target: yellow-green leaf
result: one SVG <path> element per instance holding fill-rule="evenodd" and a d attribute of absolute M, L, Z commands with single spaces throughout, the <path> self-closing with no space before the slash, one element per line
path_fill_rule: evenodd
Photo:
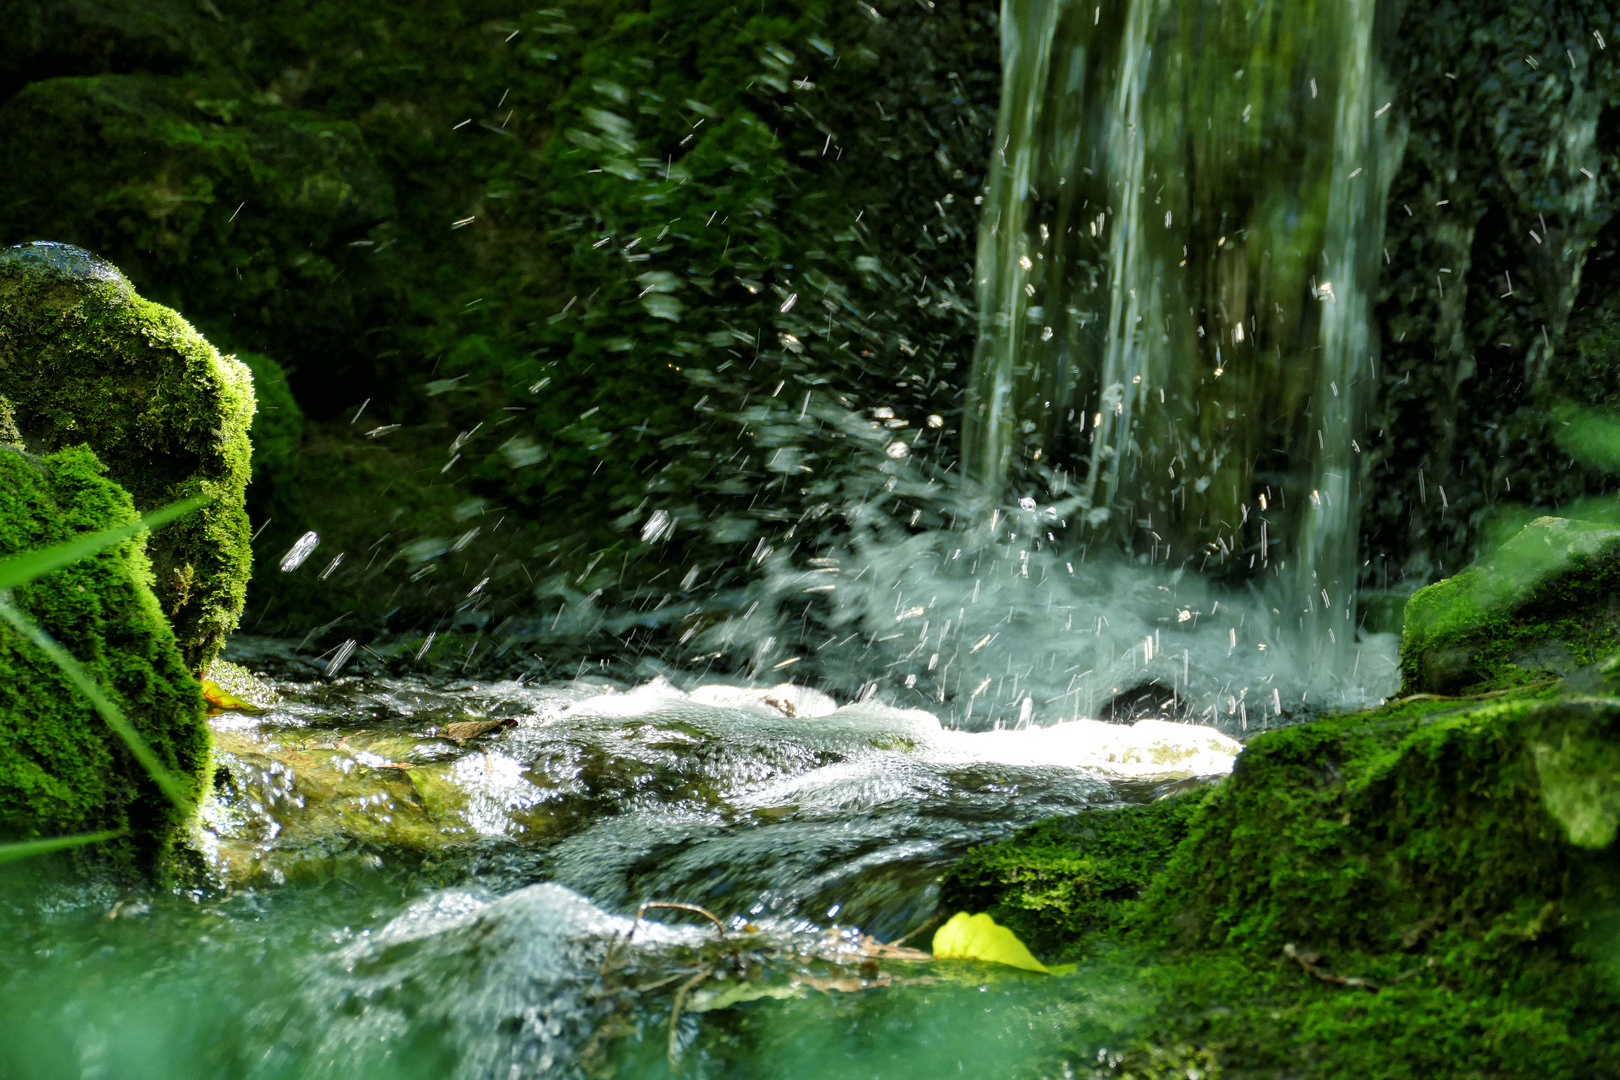
<path fill-rule="evenodd" d="M 996 923 L 988 914 L 959 912 L 938 929 L 933 940 L 933 952 L 936 959 L 968 959 L 997 963 L 1035 972 L 1055 973 L 1036 959 L 1012 931 Z"/>
<path fill-rule="evenodd" d="M 210 679 L 203 679 L 201 685 L 209 714 L 214 715 L 228 711 L 240 711 L 254 713 L 262 712 L 262 709 L 250 702 L 234 696 L 225 690 L 216 682 Z"/>

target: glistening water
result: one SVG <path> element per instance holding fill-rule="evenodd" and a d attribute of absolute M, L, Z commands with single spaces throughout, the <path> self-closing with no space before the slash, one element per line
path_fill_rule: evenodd
<path fill-rule="evenodd" d="M 1377 366 L 1367 313 L 1386 191 L 1403 139 L 1386 127 L 1371 0 L 1324 5 L 1007 0 L 1002 19 L 1004 89 L 974 268 L 980 339 L 964 391 L 959 463 L 940 415 L 791 394 L 745 395 L 733 415 L 770 481 L 718 479 L 727 510 L 645 500 L 622 524 L 649 545 L 697 531 L 740 550 L 749 572 L 709 592 L 697 568 L 616 607 L 583 584 L 596 562 L 509 621 L 501 650 L 460 681 L 452 664 L 375 663 L 351 640 L 319 659 L 300 642 L 235 639 L 229 655 L 270 677 L 282 702 L 213 720 L 222 769 L 199 843 L 220 887 L 188 895 L 10 892 L 0 959 L 0 1077 L 397 1077 L 1074 1075 L 1109 1069 L 1108 1049 L 1155 1005 L 1150 991 L 1100 961 L 1064 978 L 925 961 L 879 942 L 927 946 L 940 872 L 970 847 L 1050 815 L 1104 812 L 1225 774 L 1244 736 L 1317 710 L 1373 703 L 1395 686 L 1394 636 L 1364 633 L 1355 614 L 1360 408 Z M 612 656 L 560 680 L 543 655 L 643 632 L 668 647 Z M 312 534 L 285 560 L 285 573 L 317 573 Z M 421 575 L 453 544 L 421 541 L 407 549 Z M 649 900 L 704 907 L 724 928 L 685 908 L 636 910 Z"/>
<path fill-rule="evenodd" d="M 0 1046 L 0 1075 L 158 1077 L 456 1077 L 692 1075 L 910 1075 L 963 1063 L 978 1075 L 1055 1074 L 1129 1027 L 1145 1006 L 1139 992 L 1119 993 L 1105 969 L 1069 979 L 924 961 L 877 947 L 929 922 L 939 872 L 969 847 L 1045 816 L 1105 810 L 1202 783 L 1227 771 L 1239 744 L 1208 727 L 1149 720 L 1131 726 L 1082 720 L 1040 729 L 970 733 L 942 727 L 931 714 L 874 703 L 843 704 L 803 686 L 617 686 L 598 678 L 541 686 L 371 676 L 311 683 L 278 679 L 284 699 L 261 714 L 229 713 L 213 720 L 222 776 L 204 814 L 203 849 L 224 890 L 198 895 L 103 895 L 90 890 L 7 900 L 2 978 L 10 1033 Z M 289 644 L 243 640 L 233 646 L 241 659 L 295 674 Z M 637 906 L 650 900 L 702 906 L 725 923 L 725 932 L 680 910 L 652 909 L 632 933 Z"/>

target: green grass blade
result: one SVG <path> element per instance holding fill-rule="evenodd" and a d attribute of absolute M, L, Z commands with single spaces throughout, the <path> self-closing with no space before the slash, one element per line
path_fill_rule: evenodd
<path fill-rule="evenodd" d="M 193 808 L 184 783 L 169 771 L 116 705 L 110 700 L 74 657 L 5 598 L 0 598 L 0 618 L 11 624 L 17 631 L 43 651 L 67 676 L 75 686 L 91 703 L 107 724 L 124 742 L 131 752 L 175 805 L 187 813 Z"/>
<path fill-rule="evenodd" d="M 92 833 L 12 843 L 0 844 L 0 864 L 56 851 L 100 842 L 122 836 L 128 830 L 112 830 Z"/>
<path fill-rule="evenodd" d="M 158 510 L 136 522 L 80 537 L 48 548 L 25 553 L 0 561 L 0 590 L 15 588 L 146 530 L 157 528 L 179 517 L 192 513 L 211 501 L 209 496 L 198 495 Z"/>

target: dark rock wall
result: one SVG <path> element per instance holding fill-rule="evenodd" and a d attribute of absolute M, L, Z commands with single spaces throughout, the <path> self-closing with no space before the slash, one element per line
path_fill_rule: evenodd
<path fill-rule="evenodd" d="M 1620 16 L 1603 0 L 1552 3 L 1446 1 L 1407 5 L 1387 45 L 1394 109 L 1409 131 L 1402 167 L 1394 180 L 1387 210 L 1384 268 L 1375 314 L 1382 336 L 1380 401 L 1368 424 L 1364 500 L 1365 585 L 1419 584 L 1458 571 L 1496 530 L 1613 487 L 1608 476 L 1577 463 L 1557 446 L 1553 409 L 1563 403 L 1615 405 L 1620 391 L 1616 322 L 1620 317 L 1620 48 Z"/>

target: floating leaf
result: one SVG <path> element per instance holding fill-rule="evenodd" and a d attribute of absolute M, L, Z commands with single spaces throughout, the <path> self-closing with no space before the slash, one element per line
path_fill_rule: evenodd
<path fill-rule="evenodd" d="M 211 679 L 204 679 L 201 683 L 202 692 L 207 704 L 207 710 L 210 715 L 216 715 L 227 711 L 262 712 L 260 708 L 252 703 L 232 695 Z"/>
<path fill-rule="evenodd" d="M 503 728 L 517 727 L 517 720 L 510 718 L 469 721 L 450 723 L 443 728 L 442 734 L 450 738 L 460 740 L 472 738 Z"/>
<path fill-rule="evenodd" d="M 959 912 L 938 929 L 934 937 L 933 950 L 935 959 L 966 959 L 997 963 L 1025 970 L 1052 974 L 1053 970 L 1040 963 L 1010 930 L 994 922 L 990 915 Z"/>

